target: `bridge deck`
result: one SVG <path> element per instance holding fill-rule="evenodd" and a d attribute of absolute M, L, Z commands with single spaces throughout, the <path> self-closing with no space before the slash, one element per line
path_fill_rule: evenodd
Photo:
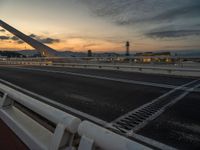
<path fill-rule="evenodd" d="M 163 102 L 168 104 L 168 101 L 172 101 L 181 94 L 188 92 L 183 89 L 175 90 L 175 92 L 170 95 L 165 95 L 167 93 L 174 90 L 177 87 L 197 80 L 197 78 L 193 78 L 162 75 L 136 73 L 101 70 L 81 69 L 77 69 L 57 67 L 0 67 L 0 76 L 1 82 L 29 95 L 33 96 L 39 100 L 43 101 L 85 119 L 97 119 L 93 122 L 100 120 L 111 124 L 120 117 L 126 116 L 127 113 L 135 110 L 153 101 L 158 100 L 159 97 L 164 95 Z M 183 149 L 182 145 L 187 145 L 188 147 L 192 147 L 196 141 L 197 144 L 200 139 L 199 132 L 199 118 L 197 114 L 199 114 L 199 88 L 196 93 L 191 92 L 183 98 L 167 111 L 162 114 L 157 118 L 149 123 L 143 128 L 136 133 L 175 147 Z M 180 126 L 183 120 L 187 125 L 193 123 L 193 128 Z M 199 81 L 184 87 L 187 88 L 192 87 L 195 85 L 200 85 Z M 168 129 L 173 129 L 174 126 L 178 133 L 168 132 Z M 179 134 L 184 135 L 184 139 L 180 141 L 180 136 L 173 136 Z M 170 121 L 170 118 L 173 124 L 169 124 L 168 128 L 165 121 Z M 190 120 L 192 116 L 196 118 L 195 122 Z M 155 108 L 162 107 L 162 103 L 156 106 Z M 78 113 L 72 110 L 78 110 L 81 112 Z M 184 129 L 183 133 L 178 132 L 180 130 Z M 86 115 L 92 116 L 95 118 L 87 118 L 89 117 Z M 14 85 L 9 85 L 8 81 L 13 84 Z M 175 137 L 171 139 L 165 139 L 165 138 Z M 178 142 L 174 144 L 171 140 Z M 200 146 L 196 144 L 194 148 Z M 150 114 L 153 111 L 148 110 Z M 143 117 L 146 118 L 145 113 Z M 164 130 L 163 127 L 167 127 Z M 189 142 L 186 140 L 192 140 Z"/>
<path fill-rule="evenodd" d="M 0 118 L 0 144 L 1 149 L 8 150 L 26 150 L 30 149 L 15 135 L 15 133 L 8 127 L 7 126 Z"/>

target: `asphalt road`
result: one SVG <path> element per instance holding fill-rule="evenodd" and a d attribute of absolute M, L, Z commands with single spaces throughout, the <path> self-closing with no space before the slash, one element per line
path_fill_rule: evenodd
<path fill-rule="evenodd" d="M 0 67 L 0 78 L 33 92 L 54 100 L 58 102 L 71 107 L 79 110 L 96 117 L 109 122 L 122 115 L 150 101 L 167 92 L 169 89 L 157 87 L 141 85 L 125 83 L 120 82 L 94 78 L 71 75 L 57 72 L 51 72 L 36 70 L 29 70 L 21 68 L 16 68 Z M 178 85 L 186 83 L 193 80 L 189 78 L 182 78 L 166 76 L 158 75 L 150 75 L 138 73 L 132 73 L 102 70 L 76 69 L 63 68 L 47 67 L 28 67 L 34 69 L 65 71 L 63 72 L 74 72 L 78 73 L 95 75 L 107 77 L 112 77 L 120 79 L 125 79 L 158 83 L 165 83 L 174 85 Z"/>
<path fill-rule="evenodd" d="M 195 78 L 161 75 L 126 72 L 104 70 L 92 69 L 77 69 L 57 67 L 6 67 L 0 66 L 0 78 L 30 91 L 38 94 L 75 109 L 95 117 L 103 120 L 107 122 L 111 122 L 117 118 L 143 105 L 156 99 L 173 89 L 169 86 L 180 86 L 195 80 Z M 200 120 L 198 114 L 200 113 L 199 102 L 200 97 L 199 92 L 192 92 L 177 103 L 167 111 L 137 132 L 140 134 L 150 138 L 175 147 L 183 149 L 187 149 L 190 147 L 193 149 L 199 148 L 200 136 L 199 131 Z M 166 88 L 162 87 L 166 85 Z"/>
<path fill-rule="evenodd" d="M 99 76 L 115 78 L 122 79 L 132 80 L 137 81 L 150 82 L 163 84 L 176 85 L 181 85 L 185 83 L 189 82 L 193 80 L 193 78 L 185 77 L 174 76 L 149 74 L 140 73 L 134 72 L 136 73 L 131 72 L 127 72 L 111 70 L 95 69 L 87 69 L 75 68 L 57 67 L 42 67 L 42 69 L 48 70 L 59 71 L 63 71 L 77 73 L 91 75 L 95 75 Z M 36 67 L 32 66 L 34 67 L 28 67 L 30 68 L 37 69 L 41 69 L 41 67 Z"/>
<path fill-rule="evenodd" d="M 200 111 L 200 93 L 194 92 L 192 92 L 165 112 L 159 117 L 153 121 L 144 128 L 138 132 L 138 133 L 150 138 L 157 140 L 168 145 L 170 145 L 179 149 L 187 150 L 196 149 L 194 150 L 200 149 L 200 115 L 199 117 Z"/>

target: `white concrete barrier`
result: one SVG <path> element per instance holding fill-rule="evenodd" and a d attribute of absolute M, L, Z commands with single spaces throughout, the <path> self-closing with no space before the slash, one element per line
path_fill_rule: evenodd
<path fill-rule="evenodd" d="M 57 150 L 62 148 L 66 148 L 71 149 L 74 136 L 75 132 L 76 133 L 81 120 L 73 116 L 53 107 L 39 101 L 0 83 L 0 117 L 17 135 L 30 149 L 35 150 Z M 39 123 L 14 105 L 15 101 L 16 102 L 52 123 L 56 126 L 54 132 L 52 132 Z"/>
<path fill-rule="evenodd" d="M 131 140 L 115 133 L 104 128 L 87 121 L 83 121 L 80 125 L 78 129 L 78 132 L 81 137 L 80 145 L 79 146 L 78 150 L 94 150 L 98 148 L 105 150 L 148 150 L 152 149 L 139 143 Z"/>

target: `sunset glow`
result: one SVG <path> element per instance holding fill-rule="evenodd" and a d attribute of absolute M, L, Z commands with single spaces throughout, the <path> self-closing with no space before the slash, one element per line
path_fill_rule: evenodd
<path fill-rule="evenodd" d="M 88 1 L 90 0 L 59 0 L 55 1 L 51 0 L 0 0 L 0 19 L 1 19 L 27 35 L 35 35 L 32 37 L 57 50 L 64 51 L 68 50 L 75 51 L 86 51 L 89 49 L 96 52 L 102 52 L 106 51 L 115 52 L 119 52 L 124 51 L 124 45 L 125 41 L 129 40 L 131 44 L 131 51 L 143 51 L 166 50 L 196 50 L 200 48 L 199 39 L 200 41 L 200 21 L 199 17 L 200 3 L 196 0 L 176 0 L 176 3 L 172 0 L 164 0 L 160 2 L 153 0 L 150 4 L 148 0 L 143 1 L 129 0 L 114 0 L 108 1 L 104 0 L 100 1 L 96 0 Z M 32 49 L 29 45 L 21 41 L 14 39 L 12 34 L 0 28 L 0 50 L 17 50 Z"/>

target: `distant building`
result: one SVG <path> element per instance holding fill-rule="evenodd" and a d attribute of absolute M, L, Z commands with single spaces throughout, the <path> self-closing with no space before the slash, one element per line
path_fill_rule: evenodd
<path fill-rule="evenodd" d="M 141 53 L 136 53 L 135 56 L 139 57 L 135 59 L 135 62 L 152 63 L 152 62 L 157 63 L 172 63 L 173 61 L 174 60 L 170 58 L 171 54 L 170 52 L 145 52 Z"/>
<path fill-rule="evenodd" d="M 88 57 L 92 57 L 92 51 L 90 50 L 88 50 Z"/>

